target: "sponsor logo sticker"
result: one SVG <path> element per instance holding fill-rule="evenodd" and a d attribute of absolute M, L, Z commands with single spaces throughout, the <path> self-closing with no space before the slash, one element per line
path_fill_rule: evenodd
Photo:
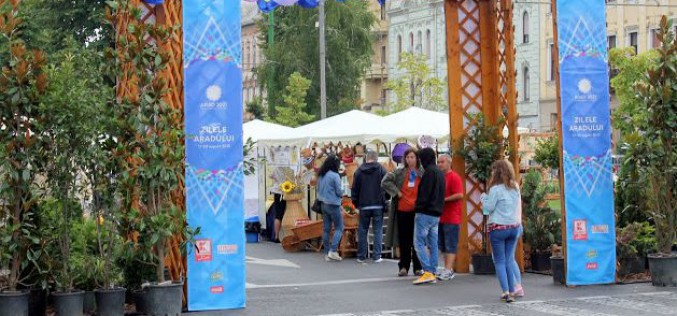
<path fill-rule="evenodd" d="M 598 264 L 595 262 L 590 262 L 586 264 L 586 269 L 589 270 L 597 270 L 598 268 Z"/>
<path fill-rule="evenodd" d="M 217 245 L 217 253 L 221 255 L 236 254 L 238 251 L 238 246 L 233 244 L 231 245 Z"/>
<path fill-rule="evenodd" d="M 605 224 L 603 225 L 593 225 L 591 228 L 592 233 L 595 234 L 608 234 L 609 232 L 609 226 Z"/>
<path fill-rule="evenodd" d="M 210 293 L 215 294 L 220 294 L 224 293 L 224 287 L 222 286 L 214 286 L 210 287 Z"/>
<path fill-rule="evenodd" d="M 588 238 L 587 225 L 587 221 L 585 220 L 579 219 L 581 220 L 574 220 L 573 223 L 573 240 L 587 240 Z"/>
<path fill-rule="evenodd" d="M 198 239 L 200 240 L 196 240 L 196 244 L 197 250 L 195 253 L 195 258 L 196 262 L 207 262 L 212 260 L 212 243 L 211 239 Z"/>

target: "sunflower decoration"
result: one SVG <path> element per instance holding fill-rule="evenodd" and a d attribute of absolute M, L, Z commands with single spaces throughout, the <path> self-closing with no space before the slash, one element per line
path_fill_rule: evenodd
<path fill-rule="evenodd" d="M 283 192 L 284 193 L 289 193 L 293 191 L 296 187 L 296 185 L 290 181 L 287 180 L 280 184 L 280 188 Z"/>
<path fill-rule="evenodd" d="M 350 215 L 356 215 L 357 213 L 356 207 L 354 205 L 350 199 L 345 199 L 342 201 L 342 205 L 341 205 L 344 212 Z"/>

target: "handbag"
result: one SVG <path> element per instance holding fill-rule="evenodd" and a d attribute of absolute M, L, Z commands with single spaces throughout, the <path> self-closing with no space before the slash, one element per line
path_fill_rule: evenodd
<path fill-rule="evenodd" d="M 311 210 L 314 212 L 318 213 L 322 213 L 322 208 L 321 206 L 322 202 L 318 199 L 316 199 L 311 207 Z"/>

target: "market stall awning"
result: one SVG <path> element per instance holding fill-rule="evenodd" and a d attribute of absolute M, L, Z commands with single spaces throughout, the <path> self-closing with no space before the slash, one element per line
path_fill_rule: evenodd
<path fill-rule="evenodd" d="M 264 139 L 274 137 L 278 135 L 283 135 L 292 131 L 293 128 L 264 121 L 257 119 L 250 121 L 243 124 L 243 140 L 245 141 L 250 137 L 253 141 L 257 141 L 260 139 Z"/>

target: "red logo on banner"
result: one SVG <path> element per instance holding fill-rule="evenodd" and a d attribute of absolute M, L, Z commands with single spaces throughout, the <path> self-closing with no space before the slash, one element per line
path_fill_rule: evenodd
<path fill-rule="evenodd" d="M 217 245 L 217 250 L 218 254 L 223 255 L 235 254 L 238 252 L 238 248 L 237 245 Z"/>
<path fill-rule="evenodd" d="M 597 270 L 598 268 L 598 264 L 595 262 L 591 262 L 586 264 L 586 269 L 589 270 Z"/>
<path fill-rule="evenodd" d="M 196 263 L 197 262 L 202 262 L 211 261 L 212 259 L 212 243 L 211 239 L 199 239 L 201 240 L 196 240 L 196 244 L 197 250 L 195 256 Z"/>
<path fill-rule="evenodd" d="M 573 231 L 574 237 L 573 235 L 573 240 L 587 240 L 588 238 L 587 225 L 587 221 L 585 220 L 574 220 L 573 223 L 574 224 Z"/>
<path fill-rule="evenodd" d="M 214 286 L 210 288 L 210 293 L 215 294 L 220 294 L 224 293 L 224 287 L 222 286 Z"/>

